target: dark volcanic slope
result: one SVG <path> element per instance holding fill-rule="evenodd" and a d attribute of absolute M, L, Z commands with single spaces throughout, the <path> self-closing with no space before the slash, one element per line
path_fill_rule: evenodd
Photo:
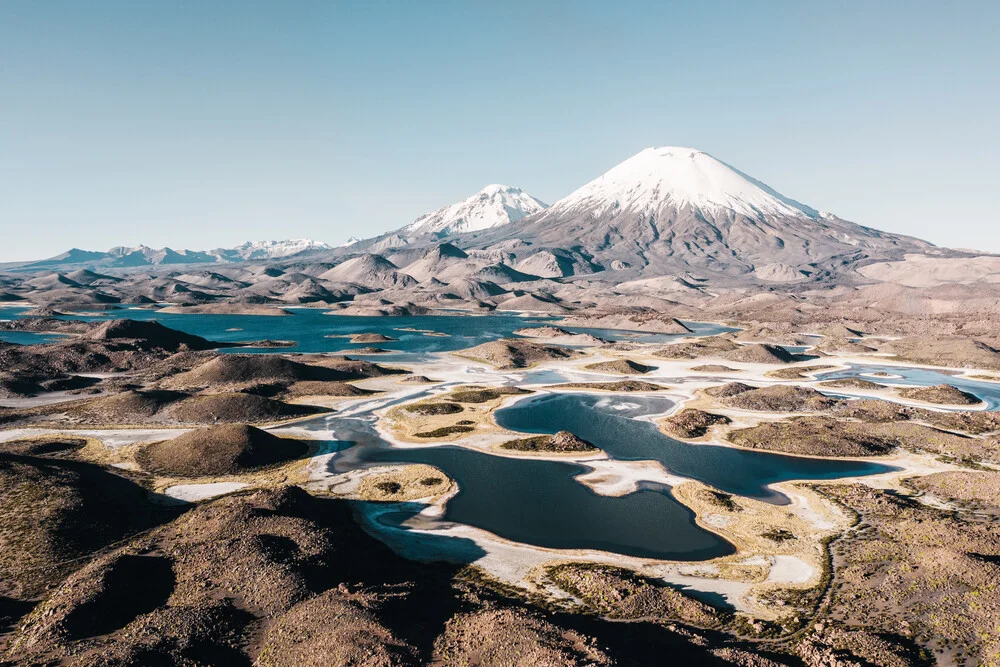
<path fill-rule="evenodd" d="M 6 452 L 17 451 L 35 454 L 64 451 L 65 447 L 57 442 L 34 441 L 20 444 L 4 443 L 0 459 L 0 598 L 32 599 L 42 594 L 47 586 L 85 563 L 80 558 L 129 535 L 153 525 L 165 514 L 150 503 L 146 490 L 131 481 L 94 464 Z"/>
<path fill-rule="evenodd" d="M 527 604 L 513 602 L 459 574 L 459 566 L 405 561 L 354 523 L 349 502 L 317 498 L 294 486 L 229 496 L 198 505 L 184 515 L 87 564 L 51 592 L 8 638 L 6 658 L 16 664 L 133 665 L 205 664 L 286 666 L 355 665 L 386 667 L 426 665 L 648 665 L 668 654 L 682 664 L 729 665 L 720 653 L 713 654 L 707 637 L 650 623 L 614 623 L 591 617 L 545 614 Z M 483 554 L 471 543 L 447 539 L 449 551 L 474 561 Z M 754 664 L 766 667 L 778 664 L 760 657 Z M 715 646 L 728 640 L 713 634 Z"/>
<path fill-rule="evenodd" d="M 127 341 L 144 350 L 159 349 L 174 351 L 181 349 L 202 350 L 231 346 L 230 344 L 211 342 L 201 337 L 170 329 L 157 322 L 123 319 L 121 320 L 112 320 L 102 323 L 83 337 L 89 340 L 110 342 L 114 341 Z"/>
<path fill-rule="evenodd" d="M 420 653 L 429 658 L 433 639 L 456 604 L 448 582 L 448 568 L 429 568 L 403 561 L 355 525 L 346 502 L 315 499 L 296 487 L 225 498 L 200 506 L 131 545 L 98 559 L 72 576 L 32 614 L 10 644 L 10 657 L 20 661 L 46 658 L 90 665 L 157 664 L 248 664 L 255 659 L 266 665 L 310 664 L 416 665 Z M 389 587 L 367 589 L 365 582 L 385 582 Z M 421 581 L 421 587 L 397 586 L 415 578 Z M 261 643 L 245 641 L 252 636 L 263 638 Z"/>

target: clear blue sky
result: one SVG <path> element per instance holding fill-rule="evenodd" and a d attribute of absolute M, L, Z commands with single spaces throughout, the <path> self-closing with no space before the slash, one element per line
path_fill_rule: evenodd
<path fill-rule="evenodd" d="M 554 201 L 647 145 L 678 145 L 704 149 L 797 200 L 871 226 L 920 236 L 940 244 L 1000 251 L 1000 39 L 1000 2 L 721 2 L 400 2 L 212 1 L 3 0 L 0 4 L 0 260 L 39 258 L 76 246 L 91 249 L 138 244 L 204 249 L 252 239 L 312 237 L 334 243 L 391 229 L 495 182 L 517 185 L 547 202 Z"/>

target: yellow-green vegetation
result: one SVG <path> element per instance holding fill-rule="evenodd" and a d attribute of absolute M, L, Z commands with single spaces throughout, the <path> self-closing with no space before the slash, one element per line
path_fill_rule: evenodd
<path fill-rule="evenodd" d="M 363 477 L 358 487 L 358 495 L 362 500 L 375 501 L 406 501 L 444 495 L 453 489 L 453 481 L 438 469 L 428 465 L 416 464 L 381 472 L 376 472 Z"/>
<path fill-rule="evenodd" d="M 474 384 L 456 388 L 448 393 L 390 409 L 384 418 L 395 436 L 403 440 L 414 442 L 425 442 L 430 439 L 441 440 L 453 439 L 472 433 L 505 433 L 493 420 L 493 412 L 509 397 L 531 393 L 527 390 L 516 387 L 485 387 Z"/>
<path fill-rule="evenodd" d="M 981 438 L 967 437 L 912 422 L 893 422 L 871 423 L 825 416 L 801 416 L 774 422 L 765 422 L 752 427 L 733 430 L 727 436 L 730 441 L 739 446 L 748 448 L 811 456 L 840 456 L 855 457 L 885 455 L 897 447 L 914 452 L 927 452 L 945 456 L 961 461 L 995 460 L 1000 454 L 992 441 Z"/>
<path fill-rule="evenodd" d="M 586 453 L 600 451 L 597 447 L 567 431 L 560 431 L 552 435 L 542 435 L 523 438 L 508 441 L 500 445 L 501 449 L 523 452 L 544 453 Z"/>
<path fill-rule="evenodd" d="M 967 508 L 982 511 L 988 511 L 1000 514 L 1000 471 L 990 470 L 981 471 L 954 471 L 942 472 L 910 479 L 907 483 L 916 489 Z"/>
<path fill-rule="evenodd" d="M 898 395 L 904 398 L 935 404 L 950 405 L 972 405 L 982 403 L 978 397 L 947 384 L 943 384 L 929 387 L 897 388 Z"/>
<path fill-rule="evenodd" d="M 529 368 L 544 361 L 568 360 L 586 356 L 583 352 L 569 348 L 553 345 L 543 344 L 523 339 L 503 339 L 495 341 L 491 341 L 462 351 L 452 353 L 458 356 L 489 364 L 502 370 Z"/>
<path fill-rule="evenodd" d="M 752 627 L 736 628 L 737 632 L 751 634 L 769 634 L 785 632 L 796 627 L 815 606 L 823 592 L 823 579 L 827 561 L 826 541 L 847 527 L 848 521 L 844 516 L 831 510 L 821 497 L 807 485 L 794 485 L 793 491 L 807 502 L 810 508 L 825 520 L 818 524 L 797 514 L 790 508 L 721 492 L 696 481 L 687 481 L 672 488 L 675 498 L 695 512 L 700 525 L 721 535 L 736 546 L 738 553 L 712 562 L 720 577 L 752 582 L 751 592 L 745 600 L 752 605 L 753 615 L 759 620 L 776 622 L 777 626 L 766 623 L 756 630 Z M 797 584 L 767 583 L 768 566 L 745 563 L 755 556 L 780 556 L 793 556 L 810 567 L 814 573 L 810 580 Z"/>
<path fill-rule="evenodd" d="M 522 395 L 530 393 L 530 391 L 522 388 L 509 386 L 493 387 L 486 387 L 470 386 L 463 389 L 454 391 L 446 398 L 459 403 L 478 404 L 496 400 L 505 396 L 516 395 Z"/>
<path fill-rule="evenodd" d="M 740 383 L 730 383 L 717 387 L 710 387 L 705 393 L 727 406 L 745 410 L 772 412 L 813 412 L 830 410 L 841 405 L 842 401 L 830 398 L 812 388 L 786 385 L 776 385 L 756 388 Z"/>
<path fill-rule="evenodd" d="M 996 664 L 1000 659 L 1000 634 L 996 625 L 1000 614 L 1000 534 L 996 522 L 968 512 L 941 511 L 900 495 L 857 485 L 829 485 L 822 490 L 860 516 L 860 526 L 840 540 L 834 550 L 834 573 L 828 618 L 850 628 L 861 628 L 922 647 L 933 653 L 938 664 Z"/>
<path fill-rule="evenodd" d="M 425 416 L 438 415 L 448 415 L 463 412 L 464 408 L 456 403 L 440 402 L 436 403 L 420 403 L 407 406 L 403 409 L 417 415 Z"/>
<path fill-rule="evenodd" d="M 732 443 L 745 448 L 813 456 L 860 457 L 886 455 L 902 444 L 899 439 L 880 434 L 871 425 L 826 417 L 797 417 L 775 422 L 765 422 L 752 427 L 732 430 L 727 436 Z"/>
<path fill-rule="evenodd" d="M 420 431 L 413 434 L 415 438 L 445 438 L 453 435 L 469 433 L 476 429 L 472 426 L 460 424 L 456 424 L 437 428 L 425 431 Z"/>
<path fill-rule="evenodd" d="M 597 372 L 624 375 L 635 375 L 648 373 L 656 368 L 628 359 L 621 358 L 609 361 L 598 362 L 584 366 L 585 369 Z"/>
<path fill-rule="evenodd" d="M 658 621 L 678 621 L 704 628 L 718 627 L 727 615 L 704 603 L 694 599 L 671 587 L 628 570 L 604 564 L 588 563 L 564 563 L 548 567 L 545 574 L 550 582 L 579 599 L 591 612 L 618 619 L 654 619 Z"/>
<path fill-rule="evenodd" d="M 712 426 L 731 423 L 730 419 L 726 416 L 707 412 L 696 408 L 687 408 L 662 420 L 659 425 L 667 434 L 684 439 L 692 439 L 704 436 Z"/>
<path fill-rule="evenodd" d="M 618 392 L 647 392 L 668 390 L 669 387 L 644 381 L 636 380 L 623 380 L 611 382 L 587 382 L 565 383 L 557 385 L 550 385 L 545 388 L 555 390 L 576 389 L 578 390 Z"/>
<path fill-rule="evenodd" d="M 804 379 L 809 379 L 808 376 L 815 373 L 836 368 L 836 366 L 826 365 L 815 365 L 811 366 L 803 366 L 784 368 L 769 371 L 764 375 L 770 378 L 791 380 Z"/>
<path fill-rule="evenodd" d="M 819 386 L 831 388 L 836 388 L 859 389 L 871 391 L 885 389 L 885 385 L 856 377 L 849 377 L 819 382 Z"/>

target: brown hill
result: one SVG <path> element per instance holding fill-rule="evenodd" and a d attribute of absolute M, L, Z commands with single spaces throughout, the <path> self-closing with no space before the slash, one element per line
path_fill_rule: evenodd
<path fill-rule="evenodd" d="M 144 469 L 161 475 L 191 477 L 239 474 L 293 459 L 305 453 L 307 446 L 300 441 L 282 438 L 245 424 L 228 424 L 191 431 L 176 438 L 149 444 L 137 454 L 136 459 Z"/>
<path fill-rule="evenodd" d="M 77 423 L 109 425 L 195 424 L 234 423 L 269 423 L 324 412 L 322 408 L 287 403 L 260 395 L 237 392 L 218 394 L 192 395 L 185 392 L 160 390 L 130 391 L 106 397 L 99 398 L 66 410 L 70 420 Z"/>
<path fill-rule="evenodd" d="M 735 362 L 769 364 L 791 363 L 797 360 L 795 356 L 780 346 L 760 343 L 750 343 L 752 344 L 741 345 L 736 349 L 723 354 L 722 358 Z"/>
<path fill-rule="evenodd" d="M 150 503 L 146 490 L 129 480 L 94 464 L 2 452 L 0 456 L 0 597 L 26 601 L 41 595 L 49 584 L 56 583 L 83 563 L 79 559 L 128 535 L 149 527 L 165 517 L 163 512 Z M 63 443 L 32 441 L 22 447 L 8 446 L 5 449 L 35 454 L 64 454 L 76 446 Z"/>
<path fill-rule="evenodd" d="M 171 379 L 168 384 L 176 388 L 215 387 L 222 385 L 238 385 L 274 383 L 287 384 L 302 381 L 341 381 L 349 379 L 357 379 L 357 375 L 334 369 L 300 363 L 277 355 L 267 354 L 224 354 Z"/>
<path fill-rule="evenodd" d="M 204 338 L 168 328 L 157 322 L 124 319 L 106 321 L 85 335 L 86 339 L 98 341 L 129 341 L 141 349 L 159 349 L 174 351 L 182 349 L 201 350 L 232 346 L 232 344 L 210 342 Z"/>
<path fill-rule="evenodd" d="M 980 399 L 974 395 L 958 389 L 952 385 L 942 384 L 937 386 L 906 388 L 897 389 L 897 393 L 904 398 L 935 404 L 950 405 L 973 405 L 981 403 Z"/>
<path fill-rule="evenodd" d="M 832 409 L 842 404 L 839 400 L 830 398 L 811 388 L 795 386 L 776 385 L 739 392 L 733 395 L 720 397 L 721 402 L 733 407 L 748 410 L 778 412 L 822 411 Z"/>
<path fill-rule="evenodd" d="M 584 356 L 581 352 L 558 346 L 541 344 L 521 339 L 503 339 L 489 342 L 455 353 L 460 356 L 486 362 L 500 369 L 527 368 L 542 361 L 569 359 Z"/>
<path fill-rule="evenodd" d="M 590 364 L 584 367 L 589 370 L 605 373 L 628 375 L 639 375 L 648 373 L 656 368 L 628 359 L 617 359 L 617 360 L 601 362 Z"/>

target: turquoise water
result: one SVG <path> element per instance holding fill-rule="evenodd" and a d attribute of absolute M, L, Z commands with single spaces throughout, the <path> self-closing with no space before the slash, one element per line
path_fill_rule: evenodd
<path fill-rule="evenodd" d="M 198 314 L 167 314 L 143 309 L 111 311 L 90 316 L 67 318 L 94 321 L 117 319 L 156 320 L 169 327 L 219 342 L 234 342 L 270 339 L 294 341 L 297 345 L 292 348 L 241 348 L 229 351 L 233 352 L 288 353 L 352 352 L 369 344 L 351 344 L 344 336 L 357 333 L 379 333 L 399 340 L 373 345 L 392 352 L 370 356 L 388 361 L 418 360 L 432 353 L 459 350 L 492 340 L 513 336 L 514 330 L 552 322 L 543 318 L 503 314 L 474 315 L 465 314 L 400 317 L 371 317 L 328 315 L 321 309 L 292 309 L 289 316 L 220 315 Z M 0 340 L 22 343 L 46 342 L 51 338 L 41 334 L 0 331 Z M 700 335 L 711 335 L 729 329 L 720 325 L 688 323 Z M 625 331 L 587 330 L 608 339 L 633 338 Z M 639 336 L 637 340 L 664 341 L 678 336 L 648 334 Z M 1 317 L 17 320 L 19 309 L 3 309 Z M 425 335 L 431 332 L 445 335 Z"/>
<path fill-rule="evenodd" d="M 526 433 L 554 433 L 560 430 L 568 430 L 604 450 L 611 458 L 621 460 L 654 460 L 660 462 L 670 473 L 699 480 L 726 492 L 779 504 L 787 503 L 787 497 L 768 488 L 770 484 L 791 480 L 818 480 L 885 473 L 894 468 L 873 462 L 814 459 L 744 450 L 707 444 L 687 444 L 664 435 L 652 422 L 640 418 L 667 412 L 674 402 L 662 397 L 629 397 L 625 398 L 573 393 L 545 393 L 518 402 L 495 413 L 497 423 L 505 428 Z"/>
<path fill-rule="evenodd" d="M 886 365 L 853 365 L 847 369 L 817 375 L 817 379 L 824 380 L 858 377 L 875 382 L 883 382 L 895 385 L 928 386 L 948 384 L 976 396 L 985 403 L 987 410 L 997 410 L 1000 406 L 1000 384 L 957 377 L 940 370 Z M 870 377 L 869 374 L 880 372 L 888 373 L 897 377 L 886 378 Z"/>

